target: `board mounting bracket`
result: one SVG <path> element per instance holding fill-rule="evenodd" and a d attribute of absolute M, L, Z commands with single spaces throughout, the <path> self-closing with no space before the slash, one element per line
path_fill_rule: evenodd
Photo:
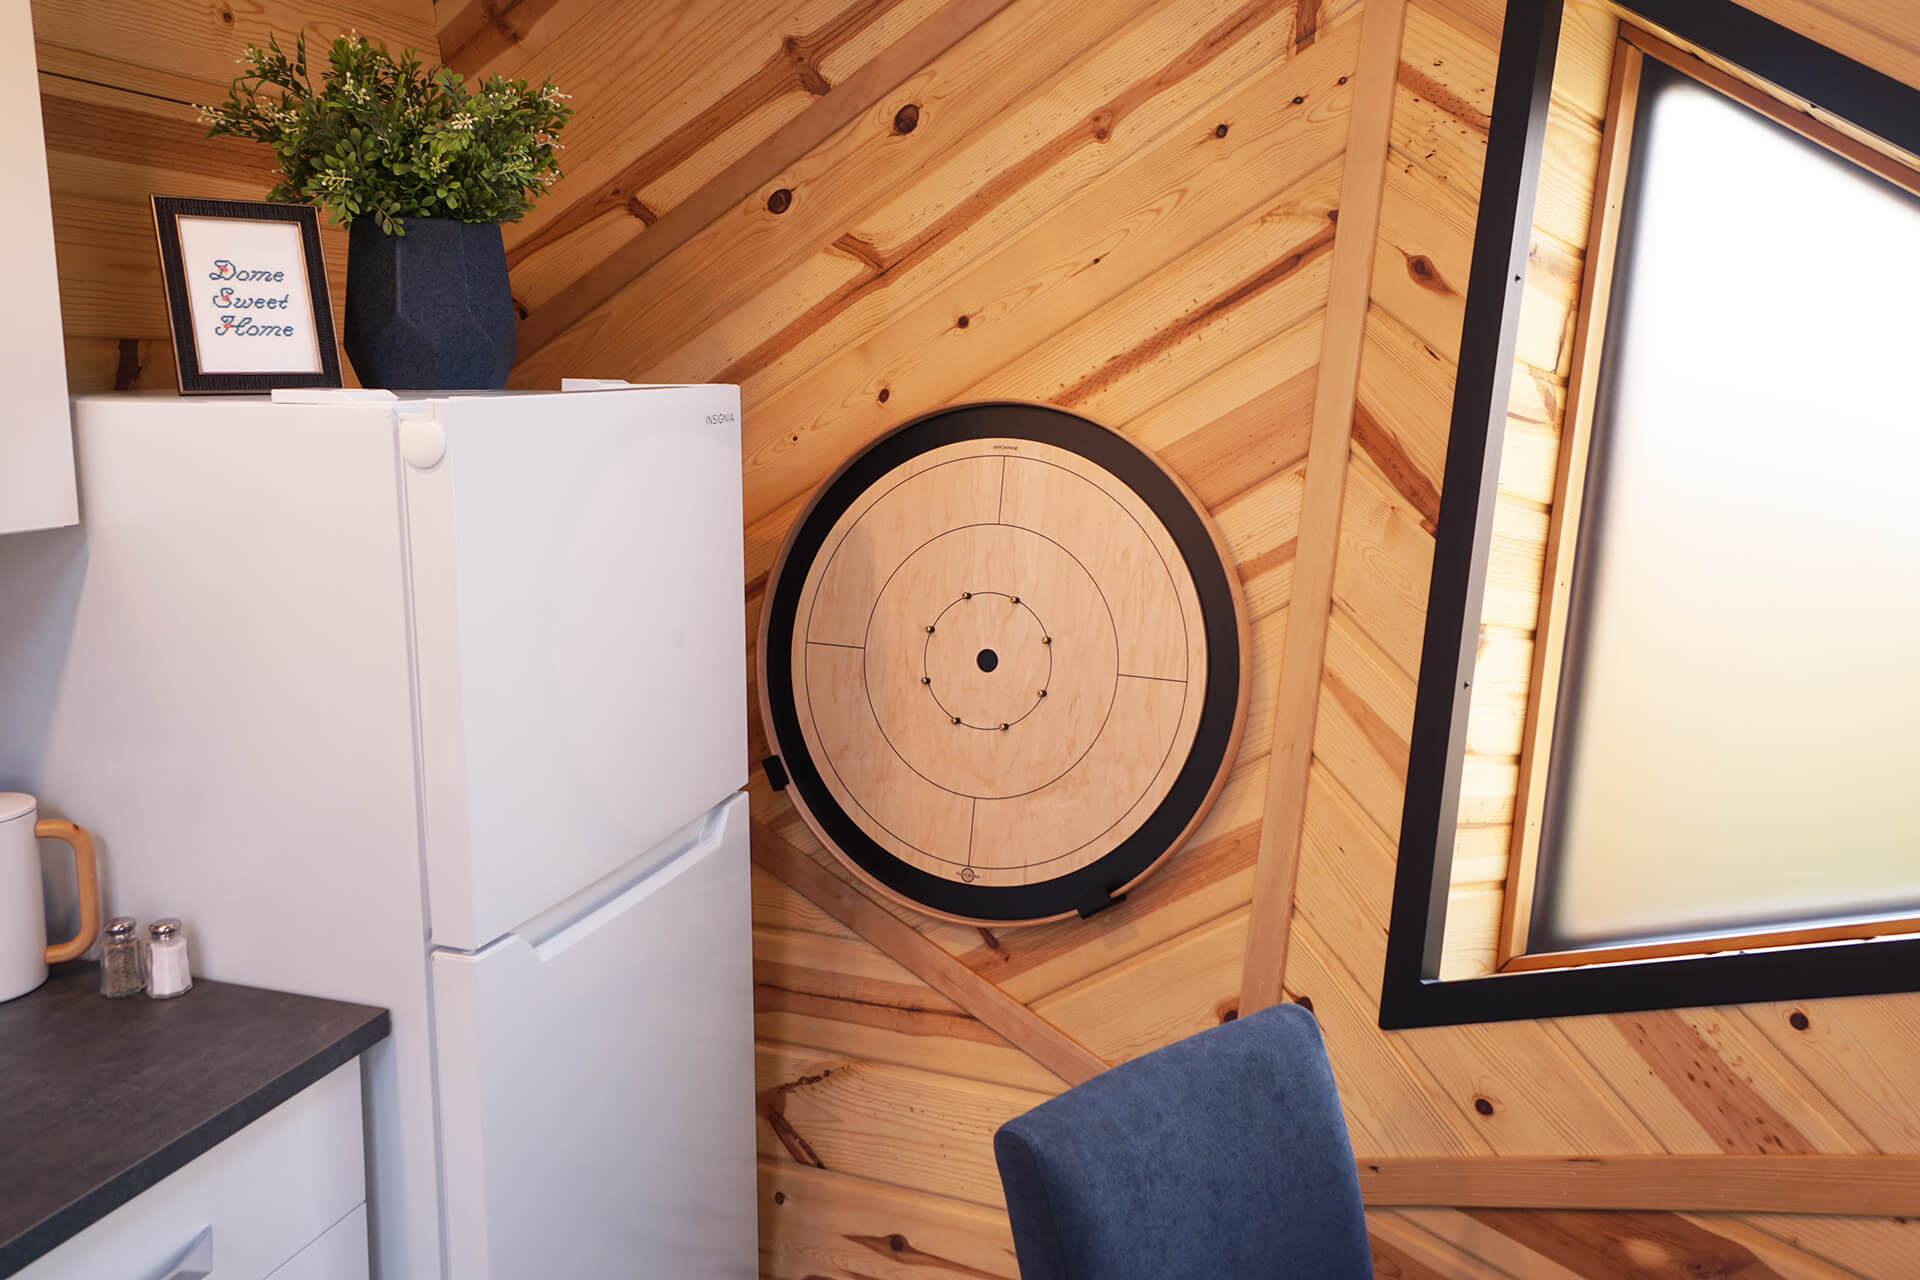
<path fill-rule="evenodd" d="M 790 779 L 786 769 L 777 755 L 770 755 L 761 762 L 764 773 L 772 790 L 783 791 L 788 787 Z"/>
<path fill-rule="evenodd" d="M 1081 919 L 1087 919 L 1100 912 L 1125 901 L 1127 895 L 1123 893 L 1115 893 L 1110 890 L 1103 890 L 1095 897 L 1077 906 L 1076 911 Z"/>

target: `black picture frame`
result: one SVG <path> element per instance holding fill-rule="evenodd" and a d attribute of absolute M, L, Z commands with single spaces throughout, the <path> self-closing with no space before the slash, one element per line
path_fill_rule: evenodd
<path fill-rule="evenodd" d="M 343 383 L 317 210 L 307 205 L 155 195 L 151 200 L 179 390 L 182 395 L 263 393 L 278 388 L 339 388 Z M 206 372 L 194 322 L 188 277 L 178 221 L 182 217 L 297 223 L 301 239 L 301 263 L 311 304 L 310 319 L 321 368 L 254 372 Z"/>
<path fill-rule="evenodd" d="M 1564 0 L 1532 0 L 1506 6 L 1471 266 L 1424 635 L 1379 1017 L 1385 1029 L 1920 990 L 1920 938 L 1864 940 L 1509 973 L 1446 981 L 1438 978 L 1470 700 L 1514 350 Z M 1619 7 L 1911 152 L 1920 150 L 1920 91 L 1726 0 L 1619 0 Z"/>

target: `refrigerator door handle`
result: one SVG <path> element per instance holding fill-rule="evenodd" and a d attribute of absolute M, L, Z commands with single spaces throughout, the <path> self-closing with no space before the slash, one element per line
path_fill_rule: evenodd
<path fill-rule="evenodd" d="M 707 814 L 695 839 L 677 851 L 650 865 L 631 881 L 617 874 L 584 894 L 524 924 L 515 933 L 543 963 L 551 960 L 666 888 L 723 842 L 727 828 L 743 806 L 729 801 Z"/>

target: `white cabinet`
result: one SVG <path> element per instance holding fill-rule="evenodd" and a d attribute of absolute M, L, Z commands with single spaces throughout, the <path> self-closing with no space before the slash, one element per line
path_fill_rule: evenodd
<path fill-rule="evenodd" d="M 367 1227 L 367 1210 L 364 1204 L 357 1207 L 348 1215 L 270 1276 L 268 1280 L 369 1280 L 370 1262 Z"/>
<path fill-rule="evenodd" d="M 365 1280 L 368 1267 L 359 1061 L 356 1057 L 20 1271 L 16 1280 L 199 1280 L 200 1276 L 226 1280 Z"/>
<path fill-rule="evenodd" d="M 0 385 L 6 388 L 4 407 L 0 405 L 0 534 L 70 525 L 77 521 L 77 506 L 49 185 L 29 0 L 0 0 L 0 171 L 7 187 L 0 201 L 0 276 L 8 284 L 0 314 Z"/>

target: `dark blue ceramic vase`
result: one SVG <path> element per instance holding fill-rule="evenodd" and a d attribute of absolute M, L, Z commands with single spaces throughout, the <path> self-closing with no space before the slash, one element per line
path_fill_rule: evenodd
<path fill-rule="evenodd" d="M 404 236 L 387 236 L 371 217 L 360 217 L 351 224 L 342 344 L 363 387 L 397 390 L 497 389 L 504 387 L 516 354 L 516 321 L 501 230 L 497 224 L 419 217 L 404 219 Z"/>

